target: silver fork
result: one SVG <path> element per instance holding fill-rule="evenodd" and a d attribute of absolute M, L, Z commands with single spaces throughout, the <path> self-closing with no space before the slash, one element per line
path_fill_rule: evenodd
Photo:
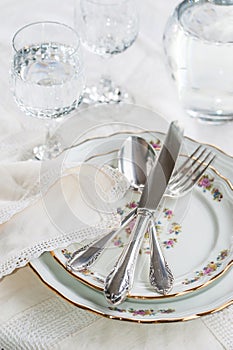
<path fill-rule="evenodd" d="M 217 157 L 211 153 L 213 152 L 206 150 L 208 149 L 200 145 L 195 150 L 181 165 L 173 174 L 166 192 L 167 196 L 175 197 L 182 196 L 188 193 L 198 181 L 213 161 Z"/>
<path fill-rule="evenodd" d="M 174 173 L 169 183 L 165 196 L 177 197 L 182 196 L 188 193 L 198 181 L 213 161 L 215 157 L 211 151 L 207 152 L 207 149 L 200 145 L 181 165 Z M 94 263 L 103 252 L 111 240 L 112 239 L 123 230 L 136 214 L 137 208 L 135 208 L 122 220 L 120 228 L 112 231 L 100 238 L 86 245 L 74 252 L 72 256 L 68 261 L 66 266 L 68 270 L 80 271 L 89 267 Z M 154 276 L 153 272 L 156 268 L 156 259 L 153 259 L 150 275 L 151 284 L 153 284 Z M 156 256 L 163 257 L 161 250 Z"/>
<path fill-rule="evenodd" d="M 175 171 L 171 180 L 169 183 L 169 187 L 170 195 L 173 196 L 183 195 L 187 194 L 201 177 L 212 162 L 215 157 L 211 152 L 201 146 L 199 146 L 185 162 Z M 152 219 L 150 223 L 150 270 L 149 277 L 150 283 L 158 293 L 165 295 L 170 291 L 173 285 L 174 277 L 165 259 L 158 240 L 156 230 L 155 221 Z"/>

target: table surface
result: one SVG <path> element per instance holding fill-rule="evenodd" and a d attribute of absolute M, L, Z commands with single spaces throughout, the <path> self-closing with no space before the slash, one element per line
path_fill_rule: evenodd
<path fill-rule="evenodd" d="M 186 135 L 198 141 L 215 145 L 229 154 L 233 155 L 233 125 L 230 123 L 216 126 L 200 123 L 186 115 L 179 103 L 176 90 L 167 72 L 162 47 L 162 35 L 167 18 L 178 2 L 171 0 L 162 1 L 146 0 L 138 3 L 140 14 L 140 34 L 134 45 L 124 53 L 114 58 L 108 62 L 110 72 L 115 79 L 128 90 L 135 100 L 136 104 L 149 108 L 160 113 L 169 121 L 176 119 L 181 120 L 184 124 Z M 97 318 L 94 323 L 74 334 L 68 335 L 56 345 L 49 347 L 53 349 L 103 349 L 108 348 L 115 349 L 119 348 L 136 349 L 183 349 L 187 350 L 196 349 L 205 349 L 220 350 L 224 348 L 203 322 L 201 318 L 186 322 L 166 324 L 144 325 L 113 321 L 102 318 Z M 1 134 L 10 135 L 26 127 L 26 118 L 23 113 L 19 111 L 13 100 L 10 88 L 8 75 L 11 52 L 11 41 L 13 34 L 18 28 L 27 23 L 39 20 L 54 20 L 73 25 L 74 7 L 77 1 L 69 0 L 60 2 L 41 0 L 30 1 L 26 0 L 1 0 L 0 7 L 0 75 L 1 79 L 0 92 L 0 116 Z M 10 320 L 10 317 L 30 308 L 36 303 L 40 303 L 53 297 L 53 292 L 43 285 L 30 269 L 26 267 L 3 279 L 0 283 L 0 303 L 1 307 L 0 324 Z M 103 68 L 103 64 L 93 55 L 85 53 L 87 81 L 92 81 L 100 71 L 92 68 L 95 64 Z M 40 121 L 32 121 L 39 125 Z M 1 347 L 1 332 L 0 334 L 0 349 Z M 31 297 L 33 290 L 35 297 Z"/>

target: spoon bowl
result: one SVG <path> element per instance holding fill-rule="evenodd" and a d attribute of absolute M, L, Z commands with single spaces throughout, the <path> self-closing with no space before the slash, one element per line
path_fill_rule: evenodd
<path fill-rule="evenodd" d="M 129 182 L 131 187 L 135 190 L 142 190 L 146 182 L 152 166 L 155 161 L 156 157 L 153 147 L 144 139 L 138 136 L 129 136 L 124 142 L 121 147 L 118 153 L 118 168 L 120 172 L 124 175 Z"/>
<path fill-rule="evenodd" d="M 129 136 L 122 145 L 118 153 L 118 169 L 126 178 L 129 181 L 131 189 L 141 192 L 147 180 L 147 177 L 156 158 L 154 150 L 151 145 L 142 138 L 137 136 Z M 67 269 L 70 270 L 79 271 L 91 266 L 106 248 L 111 239 L 121 230 L 125 228 L 132 218 L 136 213 L 136 207 L 122 220 L 120 228 L 112 231 L 106 235 L 85 246 L 74 252 L 67 264 Z"/>
<path fill-rule="evenodd" d="M 145 140 L 138 136 L 130 136 L 123 143 L 118 153 L 118 170 L 126 177 L 129 182 L 131 189 L 137 191 L 142 191 L 153 164 L 156 160 L 156 154 L 152 146 Z M 180 197 L 190 192 L 194 185 L 206 170 L 214 158 L 209 154 L 206 155 L 206 150 L 201 150 L 199 146 L 183 163 L 174 173 L 163 197 Z M 120 231 L 126 227 L 135 215 L 137 209 L 133 208 L 122 221 L 119 229 L 111 231 L 109 233 L 74 252 L 67 264 L 67 269 L 77 271 L 87 268 L 93 264 L 106 248 L 113 237 L 120 233 Z M 153 241 L 154 247 L 159 247 L 158 242 Z M 156 232 L 154 232 L 153 237 L 156 238 Z M 210 160 L 207 159 L 211 156 Z"/>

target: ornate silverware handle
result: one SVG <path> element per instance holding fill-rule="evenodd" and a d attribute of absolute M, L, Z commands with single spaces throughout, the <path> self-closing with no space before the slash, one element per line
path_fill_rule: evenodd
<path fill-rule="evenodd" d="M 153 286 L 158 293 L 162 294 L 166 294 L 172 289 L 174 279 L 171 271 L 162 253 L 157 237 L 156 227 L 153 218 L 150 222 L 150 247 L 151 251 L 150 260 L 150 273 L 149 277 L 151 285 Z"/>
<path fill-rule="evenodd" d="M 138 209 L 138 213 L 134 227 L 129 242 L 125 247 L 116 264 L 106 279 L 104 293 L 106 298 L 109 303 L 117 305 L 124 301 L 132 287 L 135 269 L 137 257 L 138 257 L 139 251 L 144 234 L 146 231 L 152 214 L 149 210 L 145 209 Z"/>
<path fill-rule="evenodd" d="M 134 209 L 122 220 L 120 228 L 118 230 L 114 230 L 97 240 L 85 246 L 74 252 L 72 256 L 67 263 L 67 269 L 69 269 L 77 271 L 84 269 L 90 266 L 95 262 L 105 249 L 108 244 L 112 238 L 128 224 L 132 219 L 136 212 L 136 209 Z"/>

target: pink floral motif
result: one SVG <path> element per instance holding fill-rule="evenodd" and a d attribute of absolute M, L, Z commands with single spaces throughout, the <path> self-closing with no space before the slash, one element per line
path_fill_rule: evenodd
<path fill-rule="evenodd" d="M 156 310 L 152 309 L 138 309 L 130 308 L 126 309 L 115 307 L 109 307 L 110 310 L 115 311 L 121 313 L 125 313 L 129 312 L 130 313 L 134 316 L 154 316 L 158 314 L 169 314 L 175 312 L 175 309 L 167 308 L 169 309 L 160 309 Z"/>
<path fill-rule="evenodd" d="M 124 208 L 118 208 L 118 213 L 124 216 L 126 209 L 130 209 L 130 210 L 135 208 L 138 206 L 138 202 L 134 200 L 126 204 Z M 146 243 L 140 250 L 139 254 L 150 254 L 150 249 L 148 241 L 149 241 L 149 232 L 147 231 L 144 238 Z M 182 226 L 175 222 L 171 224 L 171 227 L 169 231 L 169 234 L 174 234 L 176 235 L 181 232 L 181 227 Z M 124 239 L 120 236 L 116 236 L 112 241 L 114 245 L 114 246 L 122 248 L 124 244 Z M 164 217 L 167 221 L 171 220 L 174 215 L 173 210 L 172 210 L 168 208 L 164 208 L 163 211 Z M 158 237 L 159 238 L 164 229 L 162 220 L 158 220 L 155 224 L 156 228 L 156 232 Z M 173 248 L 175 244 L 176 242 L 177 244 L 177 239 L 172 237 L 168 240 L 163 242 L 164 246 L 167 248 Z M 132 232 L 135 222 L 136 219 L 134 219 L 126 226 L 125 231 L 125 233 L 129 236 Z"/>
<path fill-rule="evenodd" d="M 222 200 L 223 196 L 219 189 L 213 186 L 214 182 L 214 177 L 210 178 L 209 175 L 203 175 L 199 181 L 198 182 L 198 186 L 202 188 L 203 190 L 203 192 L 209 191 L 213 196 L 213 199 L 219 202 Z"/>
<path fill-rule="evenodd" d="M 136 219 L 133 219 L 127 226 L 125 229 L 125 230 L 128 235 L 131 234 L 132 231 L 135 224 Z"/>
<path fill-rule="evenodd" d="M 125 209 L 127 209 L 131 210 L 136 208 L 138 205 L 138 201 L 134 200 L 133 201 L 126 203 L 126 204 L 124 208 L 118 207 L 117 209 L 117 213 L 122 216 L 124 216 L 124 215 L 127 210 Z"/>
<path fill-rule="evenodd" d="M 126 206 L 127 208 L 132 209 L 136 208 L 138 206 L 138 202 L 134 201 L 127 203 Z"/>
<path fill-rule="evenodd" d="M 175 238 L 171 238 L 171 239 L 164 241 L 163 244 L 166 249 L 173 248 L 176 243 L 177 243 L 177 239 Z"/>
<path fill-rule="evenodd" d="M 156 141 L 151 140 L 150 143 L 154 149 L 159 150 L 161 149 L 161 141 L 157 139 Z"/>
<path fill-rule="evenodd" d="M 207 175 L 203 175 L 198 182 L 198 186 L 203 188 L 205 190 L 210 190 L 212 188 L 212 184 L 214 180 L 214 178 L 211 178 Z"/>
<path fill-rule="evenodd" d="M 185 279 L 182 283 L 186 285 L 189 284 L 193 283 L 197 281 L 201 278 L 205 276 L 210 276 L 222 265 L 222 261 L 228 256 L 229 252 L 227 249 L 225 249 L 219 253 L 216 259 L 216 261 L 213 261 L 209 262 L 206 266 L 205 265 L 201 271 L 196 271 L 195 276 L 194 276 L 190 279 Z"/>
<path fill-rule="evenodd" d="M 165 208 L 164 207 L 163 214 L 164 212 L 164 217 L 169 220 L 174 216 L 173 211 L 171 209 Z"/>
<path fill-rule="evenodd" d="M 115 236 L 117 237 L 114 237 L 112 241 L 114 245 L 114 246 L 122 248 L 124 246 L 124 242 L 123 242 L 121 237 L 119 236 Z"/>

